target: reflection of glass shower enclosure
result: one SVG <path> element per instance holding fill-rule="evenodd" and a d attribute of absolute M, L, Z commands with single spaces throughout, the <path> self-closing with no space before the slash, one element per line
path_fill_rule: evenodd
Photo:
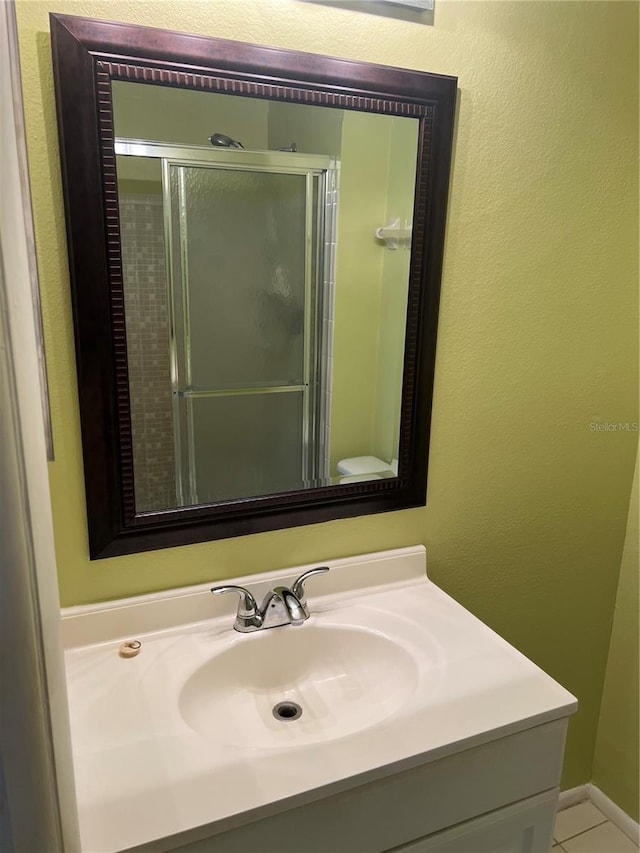
<path fill-rule="evenodd" d="M 116 154 L 161 159 L 171 335 L 170 350 L 177 504 L 188 505 L 295 490 L 321 484 L 328 474 L 329 373 L 328 354 L 331 329 L 331 251 L 334 224 L 336 170 L 328 157 L 284 152 L 210 149 L 123 140 L 116 142 Z"/>

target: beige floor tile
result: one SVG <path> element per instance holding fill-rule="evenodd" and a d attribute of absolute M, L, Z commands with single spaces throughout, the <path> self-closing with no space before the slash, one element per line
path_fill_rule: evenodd
<path fill-rule="evenodd" d="M 555 840 L 562 843 L 567 839 L 572 837 L 602 823 L 606 820 L 605 816 L 590 802 L 584 802 L 561 811 L 557 814 L 555 827 L 553 835 Z"/>
<path fill-rule="evenodd" d="M 638 847 L 623 833 L 609 821 L 569 840 L 563 842 L 562 846 L 569 853 L 638 853 Z"/>

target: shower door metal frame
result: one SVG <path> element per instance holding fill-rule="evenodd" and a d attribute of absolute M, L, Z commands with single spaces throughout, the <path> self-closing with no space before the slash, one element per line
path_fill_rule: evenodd
<path fill-rule="evenodd" d="M 275 151 L 259 151 L 159 143 L 143 140 L 115 139 L 115 155 L 160 159 L 162 168 L 163 212 L 168 294 L 170 340 L 169 347 L 173 410 L 176 499 L 179 506 L 198 505 L 193 402 L 196 398 L 302 392 L 303 424 L 301 471 L 303 489 L 319 485 L 328 477 L 329 437 L 331 376 L 328 361 L 331 345 L 331 323 L 335 259 L 338 162 L 329 156 Z M 176 274 L 171 169 L 184 167 L 299 175 L 305 177 L 304 327 L 302 384 L 213 390 L 193 388 L 191 375 L 189 293 L 183 283 L 188 281 L 187 234 L 183 173 L 179 171 L 179 235 L 181 276 Z"/>

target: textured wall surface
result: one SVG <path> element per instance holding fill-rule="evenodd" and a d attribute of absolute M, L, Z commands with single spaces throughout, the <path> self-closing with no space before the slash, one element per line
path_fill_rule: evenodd
<path fill-rule="evenodd" d="M 593 782 L 636 821 L 639 821 L 640 779 L 639 756 L 639 623 L 640 602 L 639 589 L 639 546 L 640 532 L 639 528 L 638 459 L 634 480 L 613 623 L 594 758 Z"/>
<path fill-rule="evenodd" d="M 427 545 L 431 577 L 577 695 L 581 710 L 571 723 L 564 782 L 569 787 L 589 780 L 633 471 L 636 437 L 623 431 L 597 432 L 590 423 L 637 421 L 638 5 L 624 2 L 437 2 L 434 26 L 293 0 L 186 0 L 174 3 L 138 0 L 30 0 L 18 3 L 27 129 L 56 449 L 50 474 L 62 599 L 65 604 L 88 602 L 416 543 Z M 441 306 L 427 507 L 96 562 L 88 561 L 73 339 L 47 17 L 49 10 L 145 24 L 459 76 L 460 91 Z"/>

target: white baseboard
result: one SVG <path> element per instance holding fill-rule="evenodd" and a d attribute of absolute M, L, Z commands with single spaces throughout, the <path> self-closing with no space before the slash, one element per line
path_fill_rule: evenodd
<path fill-rule="evenodd" d="M 597 787 L 591 783 L 589 794 L 589 798 L 598 809 L 636 844 L 640 846 L 640 825 L 635 821 L 618 806 Z"/>
<path fill-rule="evenodd" d="M 586 801 L 590 798 L 590 784 L 586 784 L 564 791 L 559 794 L 558 807 L 558 812 L 580 803 Z"/>
<path fill-rule="evenodd" d="M 586 801 L 590 801 L 616 826 L 636 844 L 640 846 L 640 825 L 629 816 L 596 786 L 590 783 L 560 792 L 558 803 L 558 812 Z"/>

